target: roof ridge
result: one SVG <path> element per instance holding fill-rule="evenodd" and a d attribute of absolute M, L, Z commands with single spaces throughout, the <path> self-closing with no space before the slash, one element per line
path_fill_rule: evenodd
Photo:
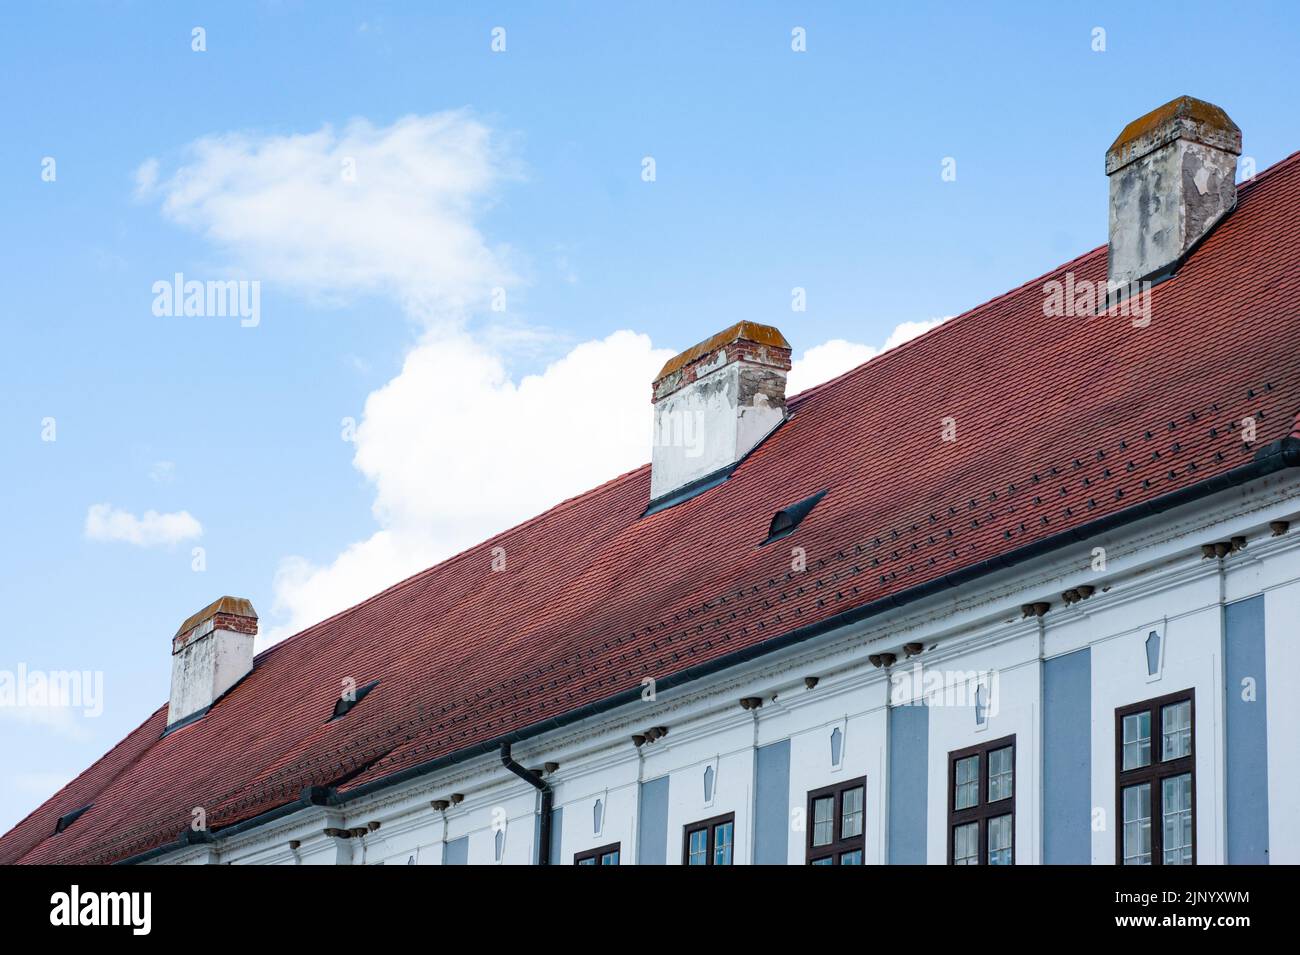
<path fill-rule="evenodd" d="M 1238 184 L 1239 191 L 1244 190 L 1251 193 L 1258 187 L 1260 182 L 1275 175 L 1279 174 L 1287 167 L 1293 164 L 1300 163 L 1300 149 L 1294 152 L 1261 171 L 1257 172 L 1255 176 Z"/>
<path fill-rule="evenodd" d="M 1040 275 L 951 317 L 932 328 L 892 348 L 886 349 L 835 377 L 808 388 L 791 397 L 791 404 L 800 403 L 821 391 L 875 362 L 902 352 L 914 343 L 927 336 L 949 327 L 977 312 L 988 308 L 996 303 L 1020 293 L 1030 286 L 1106 250 L 1109 245 L 1101 245 L 1062 263 Z M 1256 190 L 1262 181 L 1280 173 L 1289 165 L 1300 163 L 1300 149 L 1238 185 L 1238 189 L 1248 195 Z"/>
<path fill-rule="evenodd" d="M 966 310 L 955 314 L 937 325 L 893 347 L 882 351 L 856 366 L 847 370 L 836 377 L 808 388 L 791 398 L 791 403 L 801 403 L 816 393 L 867 367 L 888 357 L 897 360 L 894 356 L 905 352 L 916 343 L 931 335 L 956 325 L 963 320 L 1021 292 L 1033 285 L 1105 250 L 1104 244 L 1062 263 L 1042 274 Z"/>

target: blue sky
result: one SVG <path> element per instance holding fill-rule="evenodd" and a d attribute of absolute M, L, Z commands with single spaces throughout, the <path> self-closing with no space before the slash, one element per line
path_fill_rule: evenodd
<path fill-rule="evenodd" d="M 794 344 L 804 385 L 845 368 L 935 319 L 961 312 L 1106 241 L 1105 149 L 1124 123 L 1184 92 L 1221 104 L 1244 130 L 1244 152 L 1262 170 L 1300 147 L 1294 76 L 1298 13 L 1262 2 L 1230 21 L 1219 4 L 888 5 L 843 4 L 364 4 L 52 4 L 0 12 L 5 134 L 0 140 L 0 234 L 5 252 L 0 587 L 6 622 L 0 671 L 102 671 L 102 715 L 0 706 L 0 828 L 7 828 L 166 701 L 170 639 L 181 619 L 224 592 L 252 598 L 271 639 L 649 457 L 648 381 L 661 358 L 741 318 L 777 324 Z M 196 279 L 260 281 L 260 321 L 154 315 L 152 285 L 179 272 Z M 346 158 L 359 158 L 355 183 L 336 175 Z M 791 288 L 806 288 L 807 311 L 791 311 Z M 806 29 L 807 52 L 791 51 L 792 28 Z M 505 28 L 506 51 L 490 50 L 492 28 Z M 205 29 L 206 51 L 192 50 L 192 28 Z M 507 309 L 490 308 L 493 288 L 505 289 Z M 956 180 L 940 177 L 945 157 L 956 159 Z M 207 569 L 192 570 L 193 547 L 203 547 Z M 1105 52 L 1092 50 L 1094 27 L 1105 29 Z M 643 181 L 643 158 L 654 158 L 655 181 Z"/>

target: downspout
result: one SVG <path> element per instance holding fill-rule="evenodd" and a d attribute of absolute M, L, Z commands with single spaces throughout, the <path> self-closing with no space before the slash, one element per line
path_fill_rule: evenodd
<path fill-rule="evenodd" d="M 641 835 L 640 831 L 643 808 L 644 762 L 644 754 L 643 747 L 636 747 L 637 767 L 637 778 L 635 818 L 631 830 L 631 837 L 632 851 L 630 855 L 633 864 L 640 865 Z"/>
<path fill-rule="evenodd" d="M 541 794 L 537 865 L 542 866 L 549 865 L 551 837 L 551 825 L 553 790 L 539 775 L 525 768 L 513 760 L 511 753 L 511 744 L 506 742 L 501 745 L 500 755 L 502 763 L 508 770 L 527 782 Z"/>
<path fill-rule="evenodd" d="M 1043 770 L 1046 746 L 1045 739 L 1045 675 L 1046 617 L 1037 617 L 1037 646 L 1036 677 L 1038 688 L 1036 711 L 1031 725 L 1035 738 L 1031 751 L 1036 761 L 1037 785 L 1034 789 L 1036 800 L 1032 815 L 1033 827 L 1032 864 L 1044 865 L 1046 816 L 1045 791 L 1046 778 Z"/>
<path fill-rule="evenodd" d="M 759 729 L 758 720 L 760 711 L 756 708 L 751 711 L 753 729 L 751 751 L 751 781 L 749 814 L 750 818 L 748 845 L 748 860 L 751 865 L 755 864 L 756 855 L 758 820 L 756 811 L 758 807 L 758 765 Z"/>
<path fill-rule="evenodd" d="M 1218 810 L 1215 815 L 1215 850 L 1220 860 L 1226 860 L 1227 797 L 1226 762 L 1227 697 L 1228 690 L 1226 607 L 1227 601 L 1226 556 L 1216 556 L 1219 611 L 1218 669 L 1217 677 L 1222 691 L 1215 696 L 1214 731 L 1215 758 L 1213 763 L 1215 774 L 1214 787 Z M 1162 649 L 1162 663 L 1168 648 L 1168 626 L 1166 618 Z M 1220 776 L 1220 766 L 1224 772 Z"/>

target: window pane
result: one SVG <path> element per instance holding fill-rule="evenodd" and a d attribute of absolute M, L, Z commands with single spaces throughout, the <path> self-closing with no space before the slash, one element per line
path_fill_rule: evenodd
<path fill-rule="evenodd" d="M 863 865 L 863 853 L 861 849 L 848 852 L 842 853 L 840 857 L 840 865 Z"/>
<path fill-rule="evenodd" d="M 1122 723 L 1123 743 L 1122 770 L 1128 770 L 1149 765 L 1151 761 L 1150 712 L 1144 711 L 1123 717 Z"/>
<path fill-rule="evenodd" d="M 689 837 L 688 865 L 707 865 L 708 861 L 707 847 L 708 833 L 706 829 L 701 829 L 690 832 Z"/>
<path fill-rule="evenodd" d="M 618 850 L 615 850 L 602 855 L 601 860 L 601 864 L 607 866 L 615 866 L 619 865 L 619 858 L 620 854 Z"/>
<path fill-rule="evenodd" d="M 812 865 L 834 865 L 834 858 L 829 856 L 817 859 L 816 859 L 811 862 Z"/>
<path fill-rule="evenodd" d="M 1187 865 L 1192 863 L 1192 823 L 1191 800 L 1192 795 L 1191 774 L 1186 774 L 1162 780 L 1163 847 L 1163 862 L 1167 865 Z"/>
<path fill-rule="evenodd" d="M 978 864 L 979 858 L 978 842 L 979 836 L 979 823 L 968 823 L 954 828 L 954 865 L 973 865 Z"/>
<path fill-rule="evenodd" d="M 975 755 L 955 761 L 955 809 L 971 808 L 979 803 L 979 756 Z"/>
<path fill-rule="evenodd" d="M 826 796 L 817 798 L 813 802 L 813 825 L 812 846 L 828 846 L 834 839 L 833 829 L 834 823 L 834 796 Z"/>
<path fill-rule="evenodd" d="M 732 840 L 734 825 L 731 821 L 717 825 L 714 829 L 714 865 L 732 865 Z"/>
<path fill-rule="evenodd" d="M 596 865 L 596 861 L 593 857 L 588 857 L 578 861 L 577 865 Z"/>
<path fill-rule="evenodd" d="M 1189 755 L 1191 751 L 1191 701 L 1183 701 L 1162 707 L 1162 752 L 1161 759 L 1166 761 Z"/>
<path fill-rule="evenodd" d="M 1012 794 L 1013 770 L 1013 751 L 1011 747 L 1007 747 L 992 751 L 988 754 L 989 776 L 989 802 L 1010 798 Z"/>
<path fill-rule="evenodd" d="M 1123 865 L 1150 865 L 1152 861 L 1151 856 L 1151 795 L 1150 784 L 1145 783 L 1140 785 L 1125 788 L 1122 792 L 1123 798 Z"/>
<path fill-rule="evenodd" d="M 844 792 L 842 796 L 842 813 L 840 839 L 847 839 L 862 835 L 864 814 L 863 808 L 864 794 L 864 787 L 855 787 Z"/>
<path fill-rule="evenodd" d="M 988 865 L 1010 865 L 1012 861 L 1012 824 L 1013 818 L 1010 814 L 991 818 L 988 822 Z"/>

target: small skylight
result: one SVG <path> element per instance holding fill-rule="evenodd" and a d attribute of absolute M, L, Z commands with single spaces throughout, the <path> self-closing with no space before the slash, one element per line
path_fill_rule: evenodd
<path fill-rule="evenodd" d="M 92 808 L 93 804 L 89 804 L 80 808 L 67 813 L 58 818 L 56 823 L 55 834 L 59 834 L 63 832 L 73 824 L 79 817 Z"/>
<path fill-rule="evenodd" d="M 769 536 L 761 543 L 766 544 L 790 535 L 814 507 L 829 491 L 823 490 L 811 496 L 776 512 L 772 519 L 769 529 Z"/>
<path fill-rule="evenodd" d="M 379 680 L 374 680 L 356 689 L 351 696 L 342 695 L 336 701 L 330 721 L 338 719 L 345 715 L 360 702 L 372 690 L 378 685 Z"/>

